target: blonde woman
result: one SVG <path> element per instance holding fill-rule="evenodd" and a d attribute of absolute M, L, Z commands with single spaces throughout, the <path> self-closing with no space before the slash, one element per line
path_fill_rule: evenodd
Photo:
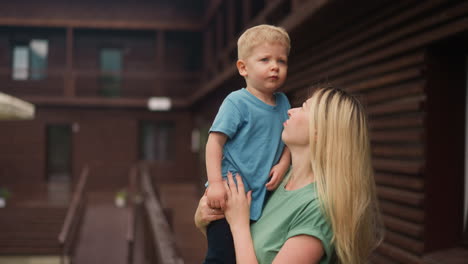
<path fill-rule="evenodd" d="M 320 88 L 302 106 L 289 110 L 289 118 L 284 124 L 282 139 L 291 151 L 292 167 L 278 189 L 274 191 L 265 205 L 261 218 L 256 222 L 250 225 L 249 216 L 250 192 L 245 194 L 241 177 L 236 176 L 237 188 L 231 175 L 227 178 L 229 183 L 225 185 L 228 196 L 224 213 L 232 231 L 234 241 L 237 263 L 245 264 L 254 263 L 334 263 L 356 264 L 366 263 L 369 255 L 381 239 L 380 222 L 375 191 L 375 186 L 370 157 L 370 147 L 366 117 L 363 107 L 356 98 L 339 89 L 331 88 Z M 222 211 L 210 209 L 207 205 L 206 197 L 202 197 L 195 216 L 196 225 L 203 231 L 209 222 L 224 217 Z"/>

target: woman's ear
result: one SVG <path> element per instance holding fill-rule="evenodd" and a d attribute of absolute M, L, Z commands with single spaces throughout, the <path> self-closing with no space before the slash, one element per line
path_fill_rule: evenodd
<path fill-rule="evenodd" d="M 244 77 L 247 77 L 247 71 L 245 62 L 243 60 L 239 59 L 236 64 L 238 70 L 240 75 Z"/>

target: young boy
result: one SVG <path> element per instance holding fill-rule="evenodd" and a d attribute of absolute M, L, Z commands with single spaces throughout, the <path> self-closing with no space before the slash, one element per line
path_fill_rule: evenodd
<path fill-rule="evenodd" d="M 269 25 L 259 25 L 249 29 L 242 34 L 238 41 L 238 57 L 237 66 L 239 73 L 246 80 L 246 87 L 231 93 L 224 100 L 211 127 L 206 147 L 206 162 L 208 181 L 207 197 L 209 207 L 224 209 L 226 192 L 223 181 L 226 177 L 228 172 L 241 175 L 247 191 L 252 190 L 252 199 L 250 217 L 255 221 L 260 217 L 267 190 L 274 190 L 278 186 L 290 164 L 290 152 L 284 145 L 281 139 L 283 124 L 288 118 L 287 111 L 290 107 L 287 97 L 282 93 L 275 92 L 284 84 L 287 73 L 287 63 L 290 47 L 290 38 L 284 29 Z M 223 219 L 211 223 L 207 228 L 208 250 L 204 263 L 235 263 L 235 256 L 231 233 L 227 221 Z"/>

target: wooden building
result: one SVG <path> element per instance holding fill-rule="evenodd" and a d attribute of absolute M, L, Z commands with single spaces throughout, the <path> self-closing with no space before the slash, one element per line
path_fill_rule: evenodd
<path fill-rule="evenodd" d="M 20 1 L 0 4 L 0 90 L 36 104 L 36 118 L 31 121 L 0 121 L 0 184 L 42 184 L 66 177 L 74 181 L 85 163 L 90 167 L 89 189 L 97 190 L 114 189 L 126 185 L 129 167 L 143 160 L 151 166 L 153 178 L 169 181 L 196 181 L 200 187 L 205 178 L 203 152 L 207 131 L 222 100 L 228 93 L 245 85 L 235 69 L 237 37 L 248 27 L 264 23 L 283 26 L 290 33 L 292 44 L 287 82 L 284 89 L 294 106 L 304 100 L 311 91 L 322 83 L 330 83 L 360 95 L 367 108 L 370 119 L 373 161 L 386 231 L 385 240 L 372 257 L 372 263 L 467 263 L 467 196 L 466 150 L 468 23 L 468 2 L 459 0 L 398 1 L 384 0 L 238 0 L 78 1 Z M 168 97 L 173 101 L 170 111 L 148 111 L 147 104 L 150 97 Z"/>

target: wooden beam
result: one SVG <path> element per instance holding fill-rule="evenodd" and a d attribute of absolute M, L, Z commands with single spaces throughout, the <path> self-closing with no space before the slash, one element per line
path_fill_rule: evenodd
<path fill-rule="evenodd" d="M 46 19 L 24 18 L 0 18 L 0 26 L 24 26 L 39 27 L 78 28 L 105 29 L 115 29 L 138 30 L 151 30 L 194 31 L 201 31 L 204 27 L 204 23 L 197 21 L 157 21 L 153 22 L 143 21 L 119 21 L 97 20 L 64 19 Z"/>
<path fill-rule="evenodd" d="M 225 29 L 224 25 L 222 12 L 218 12 L 216 18 L 215 30 L 216 44 L 216 50 L 219 55 L 220 55 L 222 50 L 223 50 L 223 37 L 224 27 Z M 217 70 L 221 70 L 223 69 L 219 69 Z"/>
<path fill-rule="evenodd" d="M 235 0 L 226 0 L 226 28 L 225 26 L 226 32 L 226 41 L 228 44 L 231 43 L 234 38 L 235 40 L 235 22 L 236 18 L 235 9 Z"/>
<path fill-rule="evenodd" d="M 251 1 L 249 0 L 243 0 L 242 3 L 242 23 L 243 27 L 247 27 L 246 26 L 251 18 L 252 14 L 251 15 L 252 11 Z"/>
<path fill-rule="evenodd" d="M 327 4 L 332 1 L 330 0 L 315 0 L 313 1 L 309 1 L 301 6 L 303 7 L 295 10 L 293 14 L 289 15 L 281 24 L 281 26 L 285 28 L 288 32 L 300 24 L 307 19 L 311 17 L 316 14 L 317 11 L 321 9 Z"/>
<path fill-rule="evenodd" d="M 213 37 L 212 30 L 208 27 L 204 32 L 204 44 L 203 42 L 204 50 L 204 72 L 206 73 L 210 71 L 212 67 L 213 49 Z"/>
<path fill-rule="evenodd" d="M 166 41 L 165 36 L 165 32 L 161 30 L 158 30 L 156 34 L 156 67 L 159 71 L 160 73 L 163 69 L 164 71 L 165 59 L 165 47 Z"/>
<path fill-rule="evenodd" d="M 207 9 L 203 22 L 203 28 L 206 28 L 207 26 L 211 21 L 217 12 L 222 2 L 221 0 L 211 0 L 210 3 L 209 7 Z"/>
<path fill-rule="evenodd" d="M 85 107 L 112 108 L 133 108 L 148 109 L 148 99 L 120 98 L 111 98 L 113 99 L 98 97 L 60 97 L 38 96 L 22 96 L 21 98 L 35 104 L 39 106 L 62 106 Z M 180 99 L 172 99 L 172 105 L 171 109 L 181 109 L 185 108 L 189 106 L 188 100 Z"/>
<path fill-rule="evenodd" d="M 190 104 L 194 104 L 196 102 L 201 98 L 218 87 L 225 81 L 229 78 L 233 77 L 238 71 L 236 65 L 232 64 L 234 65 L 229 65 L 220 73 L 214 76 L 217 76 L 210 81 L 204 86 L 199 89 L 190 97 L 189 102 Z"/>
<path fill-rule="evenodd" d="M 68 97 L 72 97 L 75 96 L 75 82 L 73 72 L 73 61 L 74 39 L 74 32 L 73 28 L 69 27 L 68 26 L 66 33 L 66 65 L 65 86 L 64 95 Z"/>
<path fill-rule="evenodd" d="M 300 5 L 301 7 L 304 3 L 304 0 L 291 0 L 291 9 L 294 11 L 300 8 Z"/>

